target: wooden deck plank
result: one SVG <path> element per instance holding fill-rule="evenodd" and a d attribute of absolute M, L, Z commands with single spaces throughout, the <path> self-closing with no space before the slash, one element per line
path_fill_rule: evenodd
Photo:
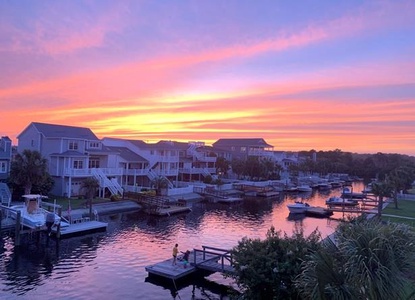
<path fill-rule="evenodd" d="M 146 266 L 145 269 L 148 273 L 170 279 L 176 280 L 183 277 L 187 276 L 197 271 L 200 264 L 204 261 L 202 253 L 196 251 L 196 258 L 192 250 L 189 256 L 189 260 L 190 264 L 187 265 L 187 268 L 184 268 L 183 262 L 178 260 L 176 266 L 172 266 L 172 258 L 157 263 L 152 265 Z M 211 260 L 219 256 L 216 255 L 206 254 L 205 256 L 205 260 Z"/>
<path fill-rule="evenodd" d="M 147 210 L 148 214 L 162 216 L 169 216 L 169 215 L 181 213 L 186 212 L 190 212 L 191 210 L 191 208 L 186 206 L 180 206 L 170 205 L 172 206 L 162 207 L 164 208 L 159 208 L 156 210 Z"/>
<path fill-rule="evenodd" d="M 106 229 L 108 225 L 108 223 L 101 222 L 97 221 L 87 221 L 85 222 L 70 224 L 69 226 L 61 227 L 60 232 L 61 236 L 62 236 L 79 233 L 89 231 L 99 230 Z M 57 229 L 56 227 L 52 229 L 52 232 L 56 234 L 57 233 Z"/>

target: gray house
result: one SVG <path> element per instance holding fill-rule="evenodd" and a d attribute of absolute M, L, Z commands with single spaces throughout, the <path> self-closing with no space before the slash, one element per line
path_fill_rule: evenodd
<path fill-rule="evenodd" d="M 12 157 L 12 143 L 10 138 L 6 136 L 4 136 L 0 138 L 0 181 L 2 181 L 8 178 L 10 173 L 10 169 Z"/>
<path fill-rule="evenodd" d="M 231 154 L 231 159 L 246 159 L 250 156 L 254 156 L 267 157 L 273 160 L 273 146 L 268 144 L 263 138 L 230 138 L 226 139 L 220 139 L 212 144 L 216 152 L 221 152 L 225 151 Z"/>
<path fill-rule="evenodd" d="M 20 154 L 24 149 L 35 150 L 40 152 L 42 156 L 48 160 L 48 164 L 49 172 L 55 183 L 52 193 L 58 195 L 71 197 L 83 194 L 82 188 L 82 182 L 88 177 L 94 177 L 100 182 L 100 193 L 103 197 L 106 193 L 115 194 L 122 194 L 122 189 L 119 181 L 122 177 L 122 169 L 118 167 L 118 154 L 103 146 L 101 142 L 90 129 L 81 127 L 40 123 L 33 122 L 18 135 L 18 146 L 17 150 Z"/>

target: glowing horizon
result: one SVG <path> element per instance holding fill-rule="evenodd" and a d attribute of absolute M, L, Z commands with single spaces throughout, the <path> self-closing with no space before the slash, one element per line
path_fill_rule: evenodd
<path fill-rule="evenodd" d="M 415 155 L 415 34 L 415 3 L 411 1 L 350 1 L 346 3 L 336 3 L 327 0 L 314 3 L 263 1 L 256 3 L 212 1 L 173 1 L 160 3 L 151 1 L 84 1 L 0 2 L 0 68 L 0 101 L 3 111 L 0 128 L 0 135 L 10 137 L 16 145 L 16 137 L 32 122 L 88 127 L 99 137 L 117 137 L 155 142 L 160 140 L 203 141 L 209 145 L 221 138 L 263 138 L 278 151 L 335 150 L 362 153 L 397 153 Z"/>

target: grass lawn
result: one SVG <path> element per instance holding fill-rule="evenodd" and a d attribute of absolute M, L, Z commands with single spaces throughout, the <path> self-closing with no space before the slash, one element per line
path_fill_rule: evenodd
<path fill-rule="evenodd" d="M 51 197 L 44 202 L 54 203 L 55 199 L 57 204 L 61 206 L 63 211 L 68 210 L 68 207 L 70 203 L 71 209 L 75 209 L 86 208 L 88 207 L 88 199 L 69 198 L 57 197 Z M 96 198 L 92 199 L 92 204 L 110 202 L 110 199 L 104 198 Z"/>
<path fill-rule="evenodd" d="M 415 201 L 407 200 L 398 200 L 398 208 L 396 209 L 394 203 L 390 203 L 384 210 L 383 208 L 382 214 L 388 214 L 396 216 L 397 217 L 392 217 L 382 216 L 382 220 L 389 221 L 399 223 L 404 223 L 413 227 L 415 227 L 415 205 Z M 405 218 L 405 217 L 412 218 L 414 218 L 414 220 L 406 219 Z"/>
<path fill-rule="evenodd" d="M 398 200 L 398 209 L 395 208 L 395 204 L 393 203 L 388 204 L 388 206 L 384 209 L 383 209 L 382 213 L 387 214 L 402 216 L 407 217 L 411 217 L 415 218 L 415 201 L 407 200 Z"/>

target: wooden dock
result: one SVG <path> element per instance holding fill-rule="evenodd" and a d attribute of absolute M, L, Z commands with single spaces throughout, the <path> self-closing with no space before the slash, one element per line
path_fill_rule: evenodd
<path fill-rule="evenodd" d="M 309 208 L 308 208 L 305 214 L 310 217 L 324 218 L 333 215 L 333 211 L 327 209 L 322 207 L 311 207 Z"/>
<path fill-rule="evenodd" d="M 140 197 L 138 201 L 144 208 L 144 210 L 147 214 L 161 216 L 169 216 L 173 214 L 183 213 L 191 211 L 191 208 L 187 206 L 185 201 L 178 200 L 177 202 L 171 202 L 169 198 L 164 196 L 158 196 L 146 195 Z"/>
<path fill-rule="evenodd" d="M 258 192 L 257 191 L 256 196 L 261 197 L 276 197 L 280 195 L 280 192 L 278 191 L 260 191 L 262 192 Z"/>
<path fill-rule="evenodd" d="M 55 235 L 60 234 L 61 239 L 62 238 L 72 236 L 80 234 L 84 234 L 92 232 L 100 231 L 104 231 L 107 229 L 108 223 L 103 222 L 86 220 L 87 221 L 80 222 L 76 222 L 60 228 L 59 232 L 58 234 L 58 230 L 56 227 L 52 229 L 52 231 Z"/>
<path fill-rule="evenodd" d="M 164 216 L 169 216 L 175 214 L 189 212 L 191 211 L 191 208 L 186 206 L 171 205 L 167 205 L 159 208 L 155 210 L 146 210 L 147 213 L 151 215 Z"/>
<path fill-rule="evenodd" d="M 194 249 L 190 254 L 189 259 L 189 263 L 185 269 L 183 262 L 178 260 L 176 266 L 172 266 L 172 258 L 160 262 L 146 267 L 145 270 L 151 275 L 159 276 L 163 278 L 175 280 L 186 277 L 198 271 L 206 271 L 210 273 L 218 272 L 230 274 L 234 272 L 234 269 L 232 265 L 232 257 L 229 250 L 222 249 L 205 246 L 202 246 L 203 250 Z"/>

